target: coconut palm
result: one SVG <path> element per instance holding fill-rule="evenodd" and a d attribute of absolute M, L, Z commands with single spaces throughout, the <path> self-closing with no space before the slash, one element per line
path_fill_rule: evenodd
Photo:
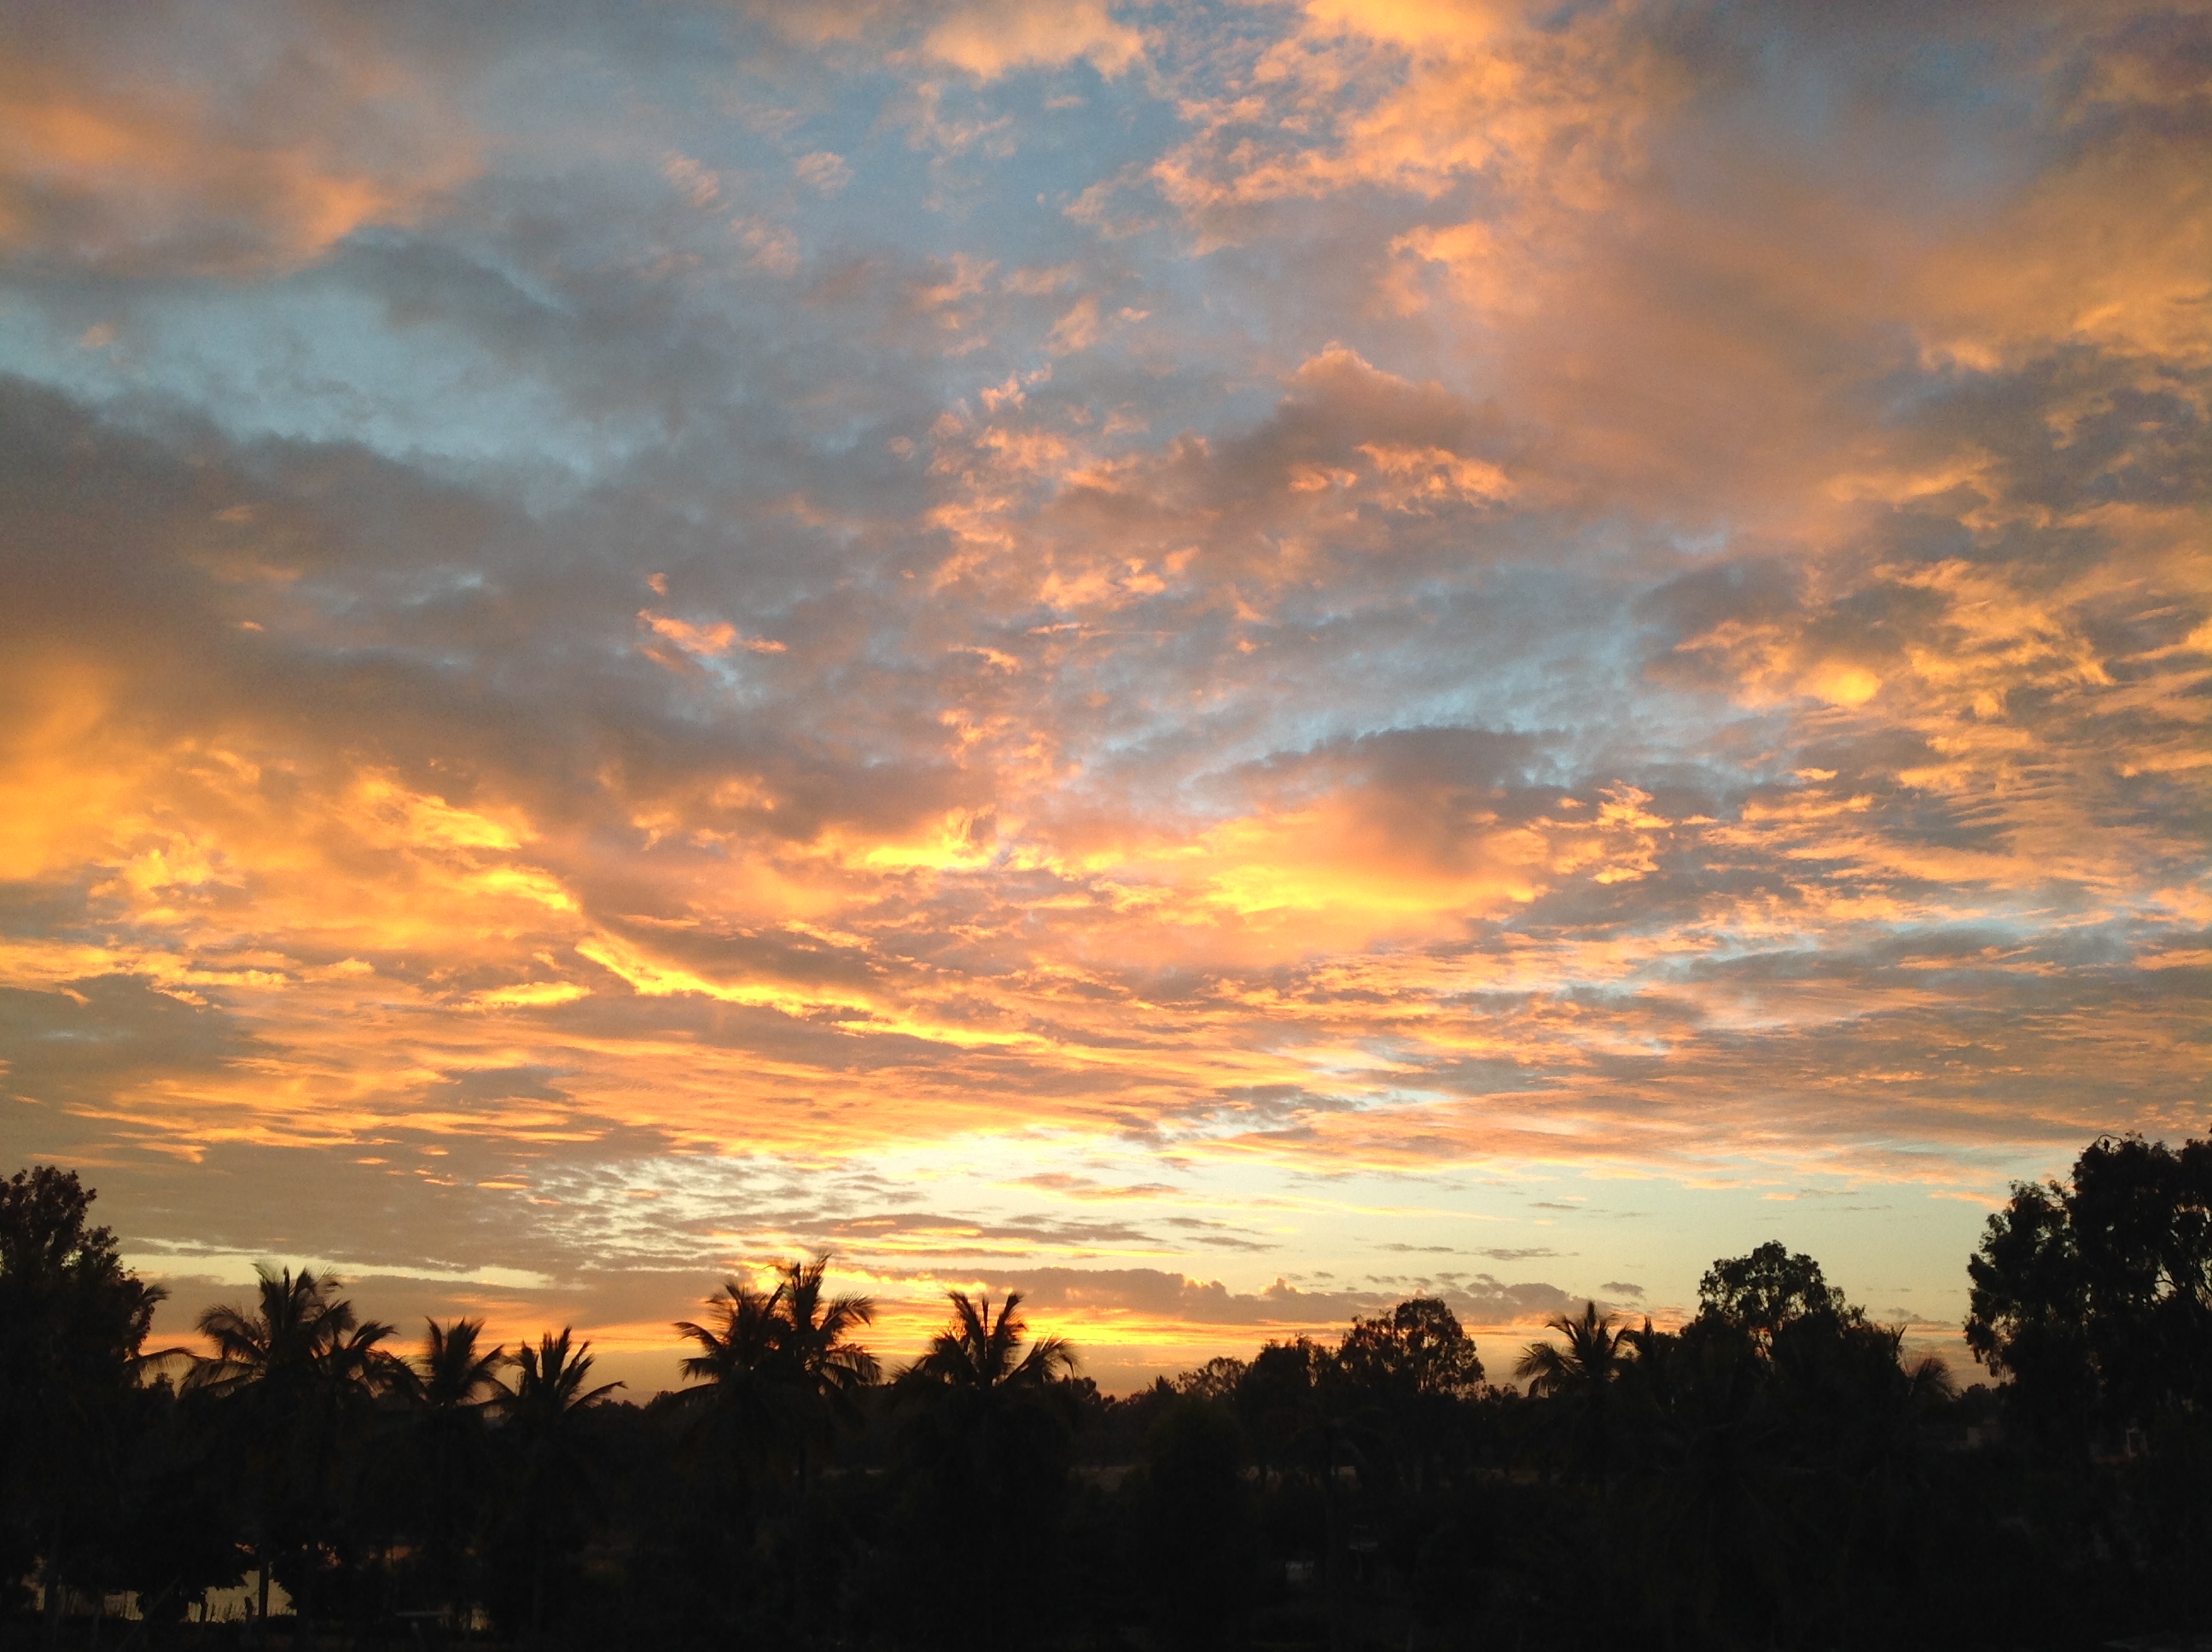
<path fill-rule="evenodd" d="M 410 1406 L 414 1466 L 423 1503 L 421 1516 L 426 1564 L 438 1601 L 450 1606 L 457 1594 L 459 1564 L 469 1527 L 472 1492 L 483 1481 L 486 1444 L 483 1426 L 486 1411 L 501 1391 L 498 1375 L 508 1360 L 504 1346 L 482 1346 L 483 1322 L 461 1318 L 444 1326 L 426 1319 L 426 1336 L 403 1385 Z"/>
<path fill-rule="evenodd" d="M 979 1576 L 988 1570 L 998 1576 L 975 1590 L 975 1610 L 963 1628 L 963 1641 L 987 1648 L 1006 1644 L 1030 1607 L 1046 1597 L 1074 1423 L 1074 1406 L 1061 1376 L 1076 1367 L 1074 1351 L 1058 1336 L 1027 1342 L 1018 1293 L 1010 1293 L 994 1315 L 988 1297 L 951 1292 L 952 1321 L 894 1384 L 894 1399 L 906 1415 L 901 1442 L 902 1498 L 911 1554 L 937 1576 Z"/>
<path fill-rule="evenodd" d="M 546 1333 L 535 1348 L 525 1343 L 510 1362 L 514 1381 L 501 1381 L 495 1404 L 503 1419 L 502 1441 L 511 1453 L 510 1521 L 526 1551 L 530 1576 L 530 1624 L 532 1641 L 542 1637 L 548 1570 L 558 1550 L 572 1544 L 597 1482 L 597 1467 L 591 1448 L 588 1412 L 623 1383 L 587 1386 L 593 1364 L 589 1342 L 574 1343 L 571 1327 Z"/>
<path fill-rule="evenodd" d="M 674 1328 L 701 1351 L 682 1362 L 683 1376 L 700 1386 L 681 1391 L 678 1400 L 693 1412 L 692 1430 L 749 1475 L 761 1471 L 792 1437 L 799 1421 L 797 1388 L 790 1380 L 781 1285 L 766 1293 L 733 1278 L 709 1300 L 709 1322 L 678 1321 Z"/>
<path fill-rule="evenodd" d="M 901 1377 L 902 1384 L 910 1389 L 933 1385 L 983 1393 L 1002 1388 L 1039 1388 L 1055 1376 L 1073 1372 L 1078 1362 L 1071 1346 L 1059 1336 L 1040 1339 L 1021 1351 L 1027 1325 L 1016 1313 L 1023 1297 L 1018 1291 L 1007 1294 L 994 1321 L 987 1292 L 973 1299 L 958 1291 L 948 1293 L 955 1314 L 951 1325 L 934 1337 L 927 1351 Z"/>
<path fill-rule="evenodd" d="M 825 1299 L 822 1285 L 830 1258 L 825 1253 L 810 1262 L 788 1264 L 778 1289 L 786 1336 L 803 1386 L 824 1399 L 848 1399 L 854 1391 L 877 1379 L 878 1363 L 848 1333 L 872 1321 L 875 1309 L 871 1298 L 853 1295 Z"/>
<path fill-rule="evenodd" d="M 799 1389 L 805 1427 L 799 1442 L 800 1479 L 804 1487 L 809 1466 L 808 1445 L 828 1436 L 839 1423 L 852 1420 L 856 1393 L 878 1379 L 878 1362 L 849 1334 L 873 1321 L 874 1308 L 872 1299 L 860 1296 L 824 1297 L 823 1280 L 830 1258 L 825 1253 L 810 1262 L 788 1264 L 780 1285 L 781 1332 L 790 1362 L 790 1377 Z"/>
<path fill-rule="evenodd" d="M 1569 1456 L 1580 1463 L 1595 1483 L 1599 1492 L 1599 1560 L 1609 1567 L 1612 1552 L 1612 1480 L 1620 1430 L 1616 1383 L 1626 1364 L 1629 1344 L 1611 1315 L 1601 1314 L 1592 1300 L 1579 1316 L 1559 1315 L 1546 1323 L 1565 1339 L 1563 1345 L 1547 1341 L 1528 1344 L 1516 1368 L 1516 1375 L 1528 1381 L 1530 1393 L 1549 1402 L 1549 1419 L 1559 1428 Z"/>
<path fill-rule="evenodd" d="M 714 1314 L 708 1324 L 681 1321 L 675 1328 L 701 1351 L 683 1362 L 683 1374 L 701 1386 L 684 1391 L 682 1400 L 696 1412 L 695 1427 L 710 1432 L 746 1471 L 756 1473 L 787 1453 L 805 1484 L 810 1446 L 851 1415 L 855 1393 L 877 1378 L 878 1362 L 848 1334 L 873 1320 L 873 1303 L 863 1296 L 826 1297 L 823 1285 L 829 1258 L 787 1264 L 775 1286 L 767 1292 L 732 1279 L 708 1303 Z"/>
<path fill-rule="evenodd" d="M 404 1380 L 404 1367 L 380 1345 L 393 1333 L 388 1324 L 359 1320 L 336 1276 L 264 1266 L 258 1267 L 258 1291 L 252 1306 L 218 1305 L 200 1315 L 198 1328 L 216 1352 L 196 1361 L 185 1383 L 219 1401 L 236 1431 L 246 1471 L 258 1589 L 256 1636 L 266 1625 L 270 1566 L 280 1557 L 303 1552 L 331 1521 L 343 1437 L 377 1394 Z M 304 1600 L 296 1615 L 308 1616 Z"/>
<path fill-rule="evenodd" d="M 1565 1345 L 1547 1341 L 1528 1344 L 1516 1368 L 1516 1375 L 1528 1381 L 1530 1392 L 1539 1396 L 1569 1400 L 1587 1412 L 1603 1407 L 1604 1398 L 1626 1363 L 1630 1345 L 1625 1334 L 1616 1331 L 1614 1316 L 1599 1312 L 1590 1301 L 1581 1316 L 1556 1315 L 1545 1325 L 1565 1338 Z"/>

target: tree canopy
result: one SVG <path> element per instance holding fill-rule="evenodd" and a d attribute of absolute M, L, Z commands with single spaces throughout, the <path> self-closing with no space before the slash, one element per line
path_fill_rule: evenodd
<path fill-rule="evenodd" d="M 865 1342 L 873 1304 L 834 1289 L 827 1256 L 726 1280 L 696 1320 L 683 1321 L 685 1386 L 637 1402 L 599 1376 L 591 1345 L 568 1327 L 501 1345 L 472 1318 L 430 1322 L 409 1350 L 325 1272 L 267 1266 L 248 1297 L 203 1311 L 204 1351 L 179 1384 L 145 1349 L 156 1291 L 131 1278 L 76 1177 L 43 1168 L 0 1185 L 1 1628 L 45 1584 L 49 1648 L 97 1643 L 99 1619 L 68 1633 L 64 1618 L 118 1584 L 136 1592 L 128 1652 L 234 1643 L 234 1627 L 185 1621 L 207 1591 L 249 1580 L 249 1643 L 289 1594 L 296 1645 L 425 1640 L 487 1621 L 494 1643 L 573 1648 L 1039 1649 L 1611 1647 L 1625 1640 L 1723 1652 L 1817 1651 L 1894 1639 L 1899 1624 L 1936 1625 L 1968 1648 L 2057 1647 L 2212 1624 L 2212 1423 L 2205 1397 L 2206 1151 L 2121 1139 L 2093 1143 L 2066 1181 L 2017 1187 L 1972 1256 L 1971 1340 L 1999 1381 L 1960 1391 L 1942 1360 L 1855 1306 L 1813 1257 L 1775 1240 L 1711 1264 L 1691 1317 L 1627 1325 L 1594 1300 L 1552 1317 L 1515 1361 L 1521 1388 L 1492 1385 L 1450 1297 L 1423 1293 L 1357 1316 L 1333 1335 L 1290 1334 L 1113 1398 L 1080 1376 L 1066 1341 L 1032 1332 L 1020 1293 L 948 1292 L 939 1329 L 889 1378 Z"/>

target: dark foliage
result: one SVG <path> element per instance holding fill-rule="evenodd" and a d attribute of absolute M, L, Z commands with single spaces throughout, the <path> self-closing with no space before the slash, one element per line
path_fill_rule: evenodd
<path fill-rule="evenodd" d="M 1442 1302 L 1415 1297 L 1325 1342 L 1280 1341 L 1114 1400 L 1078 1375 L 1066 1344 L 1029 1337 L 1018 1302 L 952 1297 L 945 1331 L 887 1383 L 858 1340 L 871 1305 L 827 1293 L 825 1259 L 790 1266 L 765 1292 L 733 1280 L 690 1323 L 689 1388 L 640 1406 L 618 1400 L 568 1330 L 515 1350 L 487 1345 L 476 1323 L 435 1324 L 404 1358 L 326 1276 L 270 1272 L 252 1301 L 203 1315 L 212 1357 L 167 1362 L 143 1349 L 155 1295 L 123 1269 L 76 1178 L 44 1168 L 0 1185 L 0 1576 L 136 1592 L 125 1651 L 239 1635 L 191 1619 L 206 1590 L 270 1578 L 294 1600 L 293 1646 L 489 1643 L 575 1649 L 901 1648 L 1846 1648 L 1929 1640 L 1974 1648 L 2071 1648 L 2212 1625 L 2212 1427 L 2207 1414 L 2207 1145 L 2170 1150 L 2130 1139 L 2093 1145 L 2067 1183 L 2017 1187 L 1972 1260 L 1972 1347 L 2003 1381 L 1964 1390 L 1830 1286 L 1814 1260 L 1774 1242 L 1713 1265 L 1695 1318 L 1674 1328 L 1620 1322 L 1595 1304 L 1555 1319 L 1517 1364 L 1527 1392 L 1487 1386 L 1472 1343 Z M 98 1622 L 33 1621 L 27 1585 L 7 1603 L 21 1637 L 97 1646 Z"/>
<path fill-rule="evenodd" d="M 2212 1141 L 2191 1141 L 2178 1151 L 2130 1137 L 2100 1139 L 2076 1160 L 2070 1185 L 2017 1183 L 2007 1208 L 1990 1217 L 1979 1253 L 1968 1263 L 1973 1288 L 1966 1336 L 1978 1357 L 1996 1373 L 2010 1376 L 2023 1402 L 2045 1428 L 2080 1436 L 2090 1426 L 2116 1430 L 2148 1426 L 2173 1413 L 2202 1416 L 2212 1404 Z"/>

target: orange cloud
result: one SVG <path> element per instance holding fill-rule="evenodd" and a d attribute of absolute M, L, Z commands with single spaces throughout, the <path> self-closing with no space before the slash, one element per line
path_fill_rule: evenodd
<path fill-rule="evenodd" d="M 44 49 L 16 53 L 0 72 L 0 253 L 20 259 L 128 272 L 172 270 L 236 276 L 307 263 L 364 226 L 411 224 L 479 169 L 477 141 L 418 67 L 387 55 L 368 38 L 316 42 L 272 64 L 252 92 L 194 86 L 173 71 L 207 43 L 197 38 L 160 62 L 163 41 L 177 46 L 173 22 L 155 11 L 141 19 L 145 32 L 122 64 L 105 60 L 82 20 L 44 33 Z"/>

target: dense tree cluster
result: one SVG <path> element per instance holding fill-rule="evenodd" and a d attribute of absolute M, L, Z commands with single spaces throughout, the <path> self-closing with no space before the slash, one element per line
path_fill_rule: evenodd
<path fill-rule="evenodd" d="M 765 1289 L 731 1280 L 683 1334 L 688 1387 L 639 1403 L 593 1380 L 591 1351 L 564 1329 L 515 1349 L 489 1346 L 475 1322 L 431 1323 L 418 1344 L 356 1313 L 331 1277 L 270 1270 L 250 1301 L 208 1309 L 192 1355 L 145 1348 L 157 1293 L 129 1275 L 76 1176 L 43 1167 L 0 1184 L 0 1570 L 11 1588 L 4 1632 L 51 1646 L 99 1644 L 89 1600 L 132 1591 L 131 1645 L 199 1641 L 618 1647 L 1609 1647 L 1625 1637 L 1677 1648 L 1847 1647 L 1936 1636 L 1964 1646 L 2072 1646 L 2212 1619 L 2212 1423 L 2206 1408 L 2212 1297 L 2212 1145 L 2094 1144 L 2066 1183 L 2018 1187 L 1972 1258 L 1969 1345 L 2002 1381 L 1963 1391 L 1779 1243 L 1713 1265 L 1694 1317 L 1672 1329 L 1620 1321 L 1595 1305 L 1558 1319 L 1497 1386 L 1445 1303 L 1418 1297 L 1322 1341 L 1276 1342 L 1121 1399 L 1102 1396 L 1059 1339 L 1030 1338 L 1018 1298 L 951 1297 L 949 1323 L 918 1360 L 887 1378 L 861 1343 L 872 1305 L 827 1290 L 823 1260 L 792 1264 Z M 246 1584 L 243 1621 L 200 1622 L 195 1603 Z"/>

